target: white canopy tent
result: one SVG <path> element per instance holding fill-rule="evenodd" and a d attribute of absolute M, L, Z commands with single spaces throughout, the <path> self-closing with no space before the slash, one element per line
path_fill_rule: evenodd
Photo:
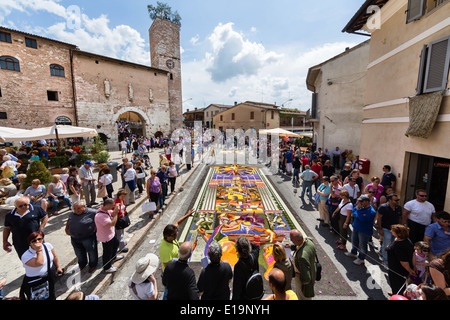
<path fill-rule="evenodd" d="M 260 130 L 260 133 L 267 134 L 275 134 L 284 137 L 288 136 L 289 137 L 302 137 L 302 135 L 294 133 L 290 131 L 280 128 L 276 128 L 272 129 Z"/>
<path fill-rule="evenodd" d="M 98 135 L 97 130 L 90 128 L 79 127 L 67 125 L 53 125 L 55 126 L 41 128 L 37 128 L 30 130 L 22 130 L 22 132 L 17 132 L 14 134 L 6 135 L 2 135 L 0 130 L 0 136 L 4 142 L 23 141 L 30 141 L 50 139 L 74 138 L 77 137 L 94 137 Z M 11 129 L 9 128 L 0 128 L 3 129 Z M 14 130 L 20 130 L 19 128 Z"/>
<path fill-rule="evenodd" d="M 0 127 L 0 142 L 8 142 L 13 141 L 9 139 L 13 139 L 17 134 L 26 134 L 30 132 L 30 130 L 13 128 L 9 127 Z"/>

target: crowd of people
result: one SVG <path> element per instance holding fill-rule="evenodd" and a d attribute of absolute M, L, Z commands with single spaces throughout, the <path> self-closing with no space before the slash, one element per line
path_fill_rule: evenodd
<path fill-rule="evenodd" d="M 164 228 L 162 241 L 159 250 L 159 256 L 155 254 L 149 254 L 137 261 L 136 269 L 129 282 L 129 291 L 133 298 L 139 300 L 154 300 L 158 298 L 158 289 L 154 274 L 160 263 L 162 267 L 163 300 L 288 300 L 311 299 L 314 295 L 314 284 L 316 277 L 314 265 L 315 261 L 315 244 L 298 230 L 291 230 L 290 237 L 292 244 L 285 247 L 280 243 L 274 244 L 275 267 L 268 273 L 268 282 L 273 294 L 265 295 L 263 282 L 258 260 L 260 251 L 259 245 L 252 243 L 244 236 L 239 236 L 235 243 L 235 249 L 239 258 L 233 269 L 228 263 L 221 261 L 222 253 L 222 246 L 217 242 L 213 241 L 209 246 L 206 261 L 197 279 L 193 268 L 188 264 L 194 248 L 189 241 L 181 243 L 177 240 L 179 225 L 192 214 L 192 209 L 186 215 L 182 217 L 173 224 L 169 224 Z M 294 252 L 292 261 L 287 253 L 288 249 Z M 291 285 L 295 278 L 295 288 Z"/>
<path fill-rule="evenodd" d="M 434 205 L 427 200 L 427 190 L 419 189 L 415 191 L 416 198 L 405 203 L 402 208 L 399 204 L 400 198 L 396 192 L 396 179 L 389 164 L 382 167 L 380 176 L 372 176 L 367 186 L 360 174 L 358 156 L 353 154 L 351 150 L 340 152 L 338 147 L 332 152 L 313 149 L 308 156 L 301 152 L 299 148 L 285 145 L 280 154 L 280 170 L 287 175 L 292 175 L 293 186 L 303 188 L 300 197 L 304 202 L 304 195 L 308 195 L 310 204 L 318 206 L 320 226 L 327 228 L 336 235 L 336 249 L 344 251 L 345 255 L 354 259 L 353 264 L 363 265 L 367 256 L 369 245 L 379 250 L 382 266 L 387 270 L 391 289 L 390 295 L 403 294 L 423 285 L 432 283 L 445 292 L 444 296 L 450 294 L 449 282 L 450 278 L 450 232 L 449 228 L 450 214 L 445 211 L 436 212 Z M 379 236 L 380 248 L 372 241 L 375 235 Z M 351 248 L 348 252 L 347 241 L 351 242 Z"/>
<path fill-rule="evenodd" d="M 167 196 L 174 192 L 182 161 L 193 161 L 196 151 L 191 143 L 191 157 L 183 157 L 183 141 L 166 138 L 148 139 L 131 134 L 124 135 L 120 147 L 123 158 L 118 170 L 123 187 L 114 195 L 111 170 L 107 165 L 100 166 L 98 177 L 94 177 L 91 161 L 87 161 L 80 167 L 70 167 L 60 175 L 55 175 L 47 189 L 37 180 L 14 202 L 15 209 L 6 216 L 3 234 L 3 249 L 9 251 L 15 249 L 26 270 L 20 294 L 21 299 L 54 298 L 54 280 L 61 272 L 57 254 L 52 245 L 43 241 L 45 226 L 48 220 L 47 209 L 49 203 L 56 212 L 60 201 L 64 201 L 71 211 L 65 230 L 71 241 L 80 270 L 88 266 L 90 272 L 95 271 L 99 260 L 97 246 L 100 241 L 103 249 L 103 272 L 112 273 L 118 271 L 111 263 L 123 258 L 122 252 L 128 252 L 123 230 L 127 227 L 127 207 L 145 194 L 154 207 L 148 213 L 150 219 L 164 207 Z M 450 214 L 444 211 L 435 212 L 434 205 L 427 201 L 427 191 L 416 190 L 416 198 L 400 206 L 396 188 L 396 178 L 388 164 L 383 167 L 380 176 L 373 176 L 366 186 L 358 168 L 358 157 L 350 150 L 340 151 L 338 147 L 332 152 L 312 149 L 308 154 L 292 144 L 281 142 L 279 164 L 280 172 L 292 176 L 292 187 L 302 189 L 300 198 L 308 197 L 311 205 L 318 205 L 320 228 L 327 228 L 336 235 L 336 250 L 343 251 L 357 265 L 363 265 L 367 258 L 369 245 L 376 247 L 372 237 L 378 236 L 380 241 L 379 256 L 387 271 L 393 295 L 407 293 L 418 298 L 418 288 L 429 288 L 427 299 L 435 292 L 443 291 L 445 296 L 450 295 L 450 241 L 449 230 Z M 208 261 L 197 280 L 188 262 L 192 254 L 192 244 L 177 242 L 178 226 L 192 214 L 192 210 L 164 230 L 159 255 L 149 254 L 138 261 L 129 283 L 130 294 L 137 300 L 158 299 L 158 290 L 154 272 L 160 264 L 163 271 L 164 299 L 233 299 L 237 300 L 262 299 L 261 288 L 262 280 L 252 276 L 259 274 L 258 256 L 260 248 L 243 236 L 237 240 L 235 246 L 239 259 L 233 270 L 220 260 L 222 253 L 220 245 L 214 242 L 209 246 Z M 314 243 L 296 230 L 290 232 L 291 247 L 287 248 L 278 243 L 274 244 L 275 267 L 269 274 L 269 285 L 273 293 L 266 299 L 283 300 L 310 299 L 314 296 L 314 285 L 316 278 L 316 249 Z M 4 195 L 12 195 L 7 187 L 20 181 L 18 174 L 1 180 Z M 147 153 L 156 147 L 164 148 L 158 163 L 151 164 Z M 0 168 L 4 170 L 15 158 L 0 149 L 4 162 Z M 100 209 L 93 209 L 97 198 L 102 198 Z M 8 240 L 12 234 L 13 246 Z M 189 170 L 192 162 L 186 164 Z"/>

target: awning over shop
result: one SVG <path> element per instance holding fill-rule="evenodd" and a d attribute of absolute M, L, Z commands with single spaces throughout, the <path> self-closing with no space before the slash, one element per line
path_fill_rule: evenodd
<path fill-rule="evenodd" d="M 0 128 L 1 129 L 7 129 L 20 130 L 15 133 L 12 131 L 7 130 L 5 131 L 11 133 L 3 135 L 0 129 L 0 136 L 4 142 L 23 141 L 32 141 L 50 139 L 56 139 L 82 137 L 94 137 L 98 135 L 97 131 L 95 129 L 65 125 L 53 125 L 55 126 L 41 128 L 37 128 L 30 130 L 24 130 L 9 128 Z"/>
<path fill-rule="evenodd" d="M 13 139 L 16 135 L 21 134 L 26 134 L 30 132 L 30 130 L 23 129 L 19 129 L 8 127 L 0 127 L 0 142 L 8 142 L 13 141 L 9 139 Z"/>

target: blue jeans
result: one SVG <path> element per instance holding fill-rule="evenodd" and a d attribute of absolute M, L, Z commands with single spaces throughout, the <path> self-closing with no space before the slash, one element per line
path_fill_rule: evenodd
<path fill-rule="evenodd" d="M 51 196 L 48 197 L 49 202 L 52 203 L 53 207 L 53 211 L 57 211 L 58 207 L 58 206 L 60 199 L 64 200 L 69 207 L 73 207 L 72 206 L 71 202 L 67 195 L 63 195 L 65 196 L 61 196 L 56 199 L 55 199 Z"/>
<path fill-rule="evenodd" d="M 373 236 L 366 233 L 360 232 L 353 230 L 352 237 L 352 241 L 353 247 L 352 245 L 351 253 L 356 255 L 357 253 L 359 259 L 364 260 L 366 256 L 368 249 L 368 243 L 371 239 L 372 237 Z"/>
<path fill-rule="evenodd" d="M 299 182 L 299 178 L 300 168 L 294 168 L 293 171 L 293 178 L 292 182 L 294 183 L 297 182 L 297 183 Z"/>
<path fill-rule="evenodd" d="M 394 239 L 394 238 L 390 229 L 384 228 L 383 229 L 383 234 L 384 232 L 383 238 L 383 242 L 380 250 L 382 253 L 382 257 L 383 261 L 387 266 L 388 262 L 387 251 L 383 250 L 390 244 L 391 244 Z"/>
<path fill-rule="evenodd" d="M 308 189 L 309 195 L 309 199 L 312 203 L 312 181 L 308 181 L 304 180 L 302 185 L 302 189 L 301 198 L 303 198 L 305 193 L 306 189 Z"/>
<path fill-rule="evenodd" d="M 165 203 L 165 199 L 167 195 L 168 186 L 167 183 L 161 183 L 161 194 L 159 198 L 160 204 L 160 208 L 162 208 Z"/>
<path fill-rule="evenodd" d="M 98 263 L 98 249 L 97 245 L 96 234 L 94 233 L 93 235 L 83 239 L 78 239 L 71 237 L 71 242 L 75 252 L 75 254 L 78 260 L 78 264 L 81 268 L 87 265 L 89 260 L 89 267 L 96 267 Z"/>

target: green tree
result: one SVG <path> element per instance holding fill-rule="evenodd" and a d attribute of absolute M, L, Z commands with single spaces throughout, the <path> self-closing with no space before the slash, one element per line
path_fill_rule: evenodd
<path fill-rule="evenodd" d="M 46 185 L 50 183 L 52 177 L 51 173 L 45 166 L 41 161 L 36 160 L 31 163 L 29 168 L 26 173 L 27 177 L 25 178 L 23 182 L 23 186 L 24 190 L 30 186 L 33 179 L 39 179 L 41 183 L 41 184 Z"/>
<path fill-rule="evenodd" d="M 178 13 L 177 11 L 173 12 L 172 13 L 172 9 L 168 4 L 158 1 L 157 0 L 156 6 L 152 5 L 148 5 L 148 12 L 151 19 L 154 20 L 159 17 L 159 18 L 167 20 L 177 24 L 181 27 L 181 17 Z"/>

